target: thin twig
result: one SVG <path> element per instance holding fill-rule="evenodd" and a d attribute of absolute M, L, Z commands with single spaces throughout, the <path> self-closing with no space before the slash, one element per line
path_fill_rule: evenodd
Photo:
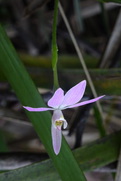
<path fill-rule="evenodd" d="M 106 68 L 110 66 L 111 62 L 111 61 L 115 55 L 118 48 L 119 48 L 121 41 L 121 25 L 120 27 L 121 23 L 121 11 L 120 9 L 118 17 L 115 24 L 114 28 L 111 35 L 107 46 L 102 59 L 100 66 L 102 68 Z"/>
<path fill-rule="evenodd" d="M 92 91 L 93 96 L 94 96 L 96 99 L 97 95 L 95 88 L 93 84 L 93 82 L 91 78 L 87 68 L 84 60 L 79 47 L 76 40 L 71 28 L 64 12 L 63 8 L 60 3 L 59 1 L 59 9 L 61 14 L 66 26 L 71 38 L 75 48 L 78 56 L 83 68 L 85 73 L 91 89 Z M 103 120 L 103 114 L 101 106 L 99 102 L 100 101 L 96 102 L 98 108 L 101 116 Z"/>
<path fill-rule="evenodd" d="M 0 116 L 0 120 L 3 121 L 1 120 L 9 122 L 16 123 L 23 125 L 32 127 L 32 124 L 29 122 L 25 121 L 15 118 L 4 116 L 5 117 Z"/>
<path fill-rule="evenodd" d="M 121 150 L 120 148 L 120 152 L 119 156 L 117 169 L 115 181 L 121 181 Z"/>

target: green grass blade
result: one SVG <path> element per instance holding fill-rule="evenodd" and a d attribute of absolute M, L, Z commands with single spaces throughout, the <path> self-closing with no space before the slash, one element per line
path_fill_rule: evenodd
<path fill-rule="evenodd" d="M 121 0 L 98 0 L 101 2 L 107 2 L 105 3 L 109 2 L 120 3 L 121 3 Z"/>
<path fill-rule="evenodd" d="M 120 97 L 121 93 L 121 85 L 120 80 L 121 74 L 121 70 L 120 68 L 118 68 L 113 69 L 90 69 L 89 71 L 92 78 L 97 91 L 98 95 L 110 95 L 112 96 L 119 95 Z M 40 86 L 44 88 L 50 88 L 52 84 L 53 79 L 52 74 L 52 70 L 50 69 L 39 68 L 29 67 L 29 69 L 28 70 L 33 80 L 37 86 Z M 68 80 L 69 82 L 70 87 L 81 81 L 79 80 L 83 80 L 85 79 L 85 75 L 83 70 L 77 69 L 62 69 L 64 70 L 59 70 L 60 84 L 61 86 L 62 84 L 63 89 L 67 90 L 67 82 L 64 80 Z M 2 72 L 0 70 L 0 81 L 5 82 L 6 82 L 6 79 Z M 90 94 L 90 90 L 89 86 L 87 86 L 86 91 L 87 94 Z M 49 76 L 49 80 L 48 78 Z M 74 76 L 74 80 L 73 78 Z M 69 87 L 68 88 L 69 90 Z"/>
<path fill-rule="evenodd" d="M 121 142 L 120 143 L 121 137 L 121 131 L 112 134 L 96 141 L 95 142 L 81 148 L 77 149 L 73 152 L 80 165 L 83 170 L 84 171 L 88 171 L 93 170 L 102 166 L 104 166 L 112 162 L 117 160 L 119 155 Z M 22 181 L 32 181 L 34 177 L 34 181 L 52 181 L 59 180 L 59 176 L 56 170 L 53 165 L 52 161 L 51 160 L 47 160 L 42 162 L 30 165 L 25 167 L 10 171 L 9 172 L 0 174 L 0 181 L 6 181 L 4 180 L 15 181 L 13 180 Z"/>
<path fill-rule="evenodd" d="M 10 150 L 8 148 L 5 140 L 3 131 L 0 129 L 0 152 L 8 152 Z"/>
<path fill-rule="evenodd" d="M 34 85 L 27 72 L 22 63 L 19 59 L 14 49 L 5 32 L 1 26 L 0 27 L 0 68 L 3 72 L 16 93 L 20 101 L 24 106 L 39 107 L 45 106 L 45 105 L 37 90 Z M 31 121 L 33 125 L 33 126 L 44 145 L 49 155 L 52 159 L 55 166 L 59 173 L 62 180 L 67 181 L 84 181 L 86 180 L 75 159 L 66 142 L 64 138 L 63 137 L 61 151 L 58 156 L 55 155 L 53 151 L 51 139 L 51 116 L 49 112 L 39 112 L 35 113 L 26 111 L 26 113 Z"/>
<path fill-rule="evenodd" d="M 52 61 L 50 56 L 32 56 L 28 54 L 20 53 L 19 54 L 19 55 L 21 59 L 25 65 L 29 66 L 45 68 L 49 68 L 53 67 L 51 65 L 51 61 Z M 58 65 L 59 69 L 64 68 L 68 68 L 68 69 L 72 68 L 76 68 L 83 67 L 80 64 L 78 57 L 75 55 L 73 55 L 63 54 L 59 55 L 58 60 Z M 85 54 L 84 57 L 86 63 L 88 68 L 96 68 L 97 65 L 99 61 L 98 59 L 92 56 Z"/>
<path fill-rule="evenodd" d="M 98 129 L 101 137 L 104 137 L 106 134 L 106 132 L 103 121 L 96 106 L 93 107 L 94 113 L 95 121 Z"/>

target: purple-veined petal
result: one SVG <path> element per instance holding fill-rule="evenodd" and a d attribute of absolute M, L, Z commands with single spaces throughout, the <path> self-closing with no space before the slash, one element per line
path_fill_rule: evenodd
<path fill-rule="evenodd" d="M 61 103 L 62 103 L 64 96 L 64 91 L 60 88 L 58 88 L 55 92 L 51 99 L 48 101 L 48 106 L 55 108 L 58 108 Z"/>
<path fill-rule="evenodd" d="M 64 99 L 60 107 L 60 109 L 65 107 L 68 106 L 75 104 L 80 101 L 84 94 L 86 86 L 86 80 L 82 81 L 73 87 L 65 94 Z"/>
<path fill-rule="evenodd" d="M 74 105 L 69 106 L 64 109 L 77 107 L 81 106 L 95 102 L 104 97 L 105 95 L 98 97 L 93 99 L 81 102 Z"/>
<path fill-rule="evenodd" d="M 31 112 L 38 112 L 43 111 L 54 110 L 51 108 L 42 108 L 44 107 L 39 108 L 35 108 L 31 107 L 23 106 L 25 109 Z"/>
<path fill-rule="evenodd" d="M 61 145 L 62 136 L 61 131 L 62 130 L 58 129 L 52 124 L 51 130 L 52 138 L 52 143 L 55 154 L 58 155 L 60 151 Z"/>

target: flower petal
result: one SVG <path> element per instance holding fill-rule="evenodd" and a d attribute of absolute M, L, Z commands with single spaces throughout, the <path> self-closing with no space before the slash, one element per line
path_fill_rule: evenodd
<path fill-rule="evenodd" d="M 66 121 L 64 118 L 63 114 L 61 110 L 54 110 L 52 118 L 52 122 L 55 126 L 55 122 L 60 120 L 64 122 Z"/>
<path fill-rule="evenodd" d="M 48 101 L 48 106 L 55 108 L 60 107 L 58 106 L 62 103 L 64 96 L 64 91 L 60 88 L 58 88 L 55 92 L 51 99 Z"/>
<path fill-rule="evenodd" d="M 64 99 L 60 107 L 60 109 L 66 106 L 72 105 L 80 101 L 84 94 L 84 93 L 86 86 L 86 80 L 82 81 L 73 87 L 65 94 Z"/>
<path fill-rule="evenodd" d="M 67 128 L 68 123 L 66 122 L 68 121 L 64 120 L 63 125 L 64 130 L 66 128 Z"/>
<path fill-rule="evenodd" d="M 82 102 L 79 103 L 71 106 L 66 107 L 65 109 L 70 108 L 78 107 L 81 106 L 91 103 L 95 102 L 104 97 L 105 95 L 98 97 L 93 99 Z"/>
<path fill-rule="evenodd" d="M 54 110 L 51 108 L 41 108 L 43 107 L 39 108 L 36 108 L 23 106 L 25 109 L 31 112 L 38 112 L 43 111 Z"/>
<path fill-rule="evenodd" d="M 52 138 L 52 142 L 54 151 L 56 155 L 58 155 L 60 151 L 61 145 L 62 136 L 61 131 L 62 130 L 58 129 L 52 124 L 51 130 Z"/>

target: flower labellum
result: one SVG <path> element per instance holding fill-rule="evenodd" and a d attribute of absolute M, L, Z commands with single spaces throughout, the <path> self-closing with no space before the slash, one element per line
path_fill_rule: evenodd
<path fill-rule="evenodd" d="M 52 139 L 53 148 L 56 155 L 58 155 L 60 151 L 61 145 L 62 136 L 61 131 L 63 125 L 64 130 L 67 126 L 67 123 L 63 115 L 62 110 L 66 109 L 71 108 L 82 106 L 87 104 L 92 103 L 97 101 L 103 97 L 104 97 L 104 95 L 93 99 L 81 102 L 79 102 L 82 98 L 84 94 L 86 86 L 86 80 L 84 80 L 82 81 L 73 87 L 64 95 L 64 91 L 60 88 L 57 89 L 52 97 L 48 102 L 48 104 L 49 108 L 42 108 L 44 107 L 39 108 L 35 108 L 24 106 L 23 107 L 29 111 L 34 112 L 44 111 L 53 110 L 52 123 L 51 129 Z"/>

